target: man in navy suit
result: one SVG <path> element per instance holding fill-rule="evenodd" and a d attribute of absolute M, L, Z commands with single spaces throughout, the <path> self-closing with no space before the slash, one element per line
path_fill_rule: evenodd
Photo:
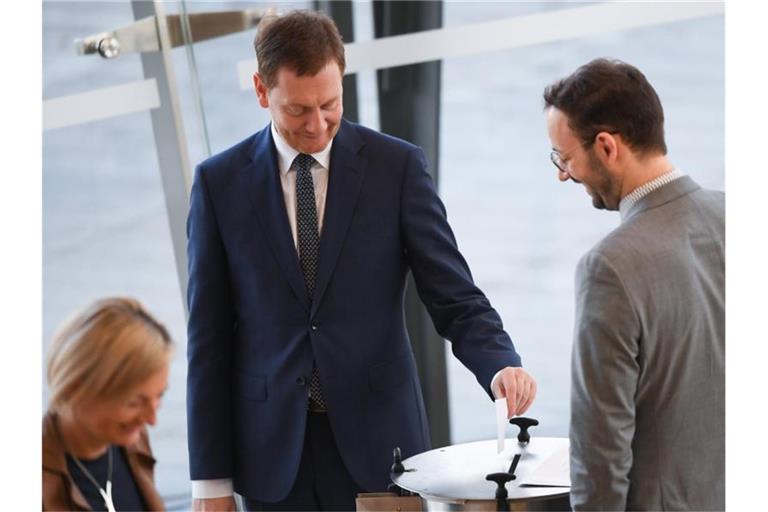
<path fill-rule="evenodd" d="M 440 334 L 452 342 L 452 350 L 491 397 L 506 397 L 509 415 L 525 413 L 536 395 L 536 382 L 526 373 L 498 314 L 475 284 L 446 219 L 446 213 L 426 169 L 425 155 L 419 147 L 342 120 L 342 77 L 345 65 L 343 44 L 334 23 L 323 14 L 299 11 L 276 19 L 259 31 L 255 44 L 260 69 L 253 77 L 259 103 L 270 111 L 272 123 L 249 138 L 201 163 L 196 170 L 188 222 L 189 289 L 188 362 L 188 435 L 195 510 L 234 510 L 233 490 L 243 496 L 248 510 L 353 510 L 356 492 L 386 489 L 393 447 L 400 446 L 405 457 L 430 449 L 429 430 L 412 350 L 404 323 L 403 301 L 407 272 L 413 272 L 418 292 Z"/>

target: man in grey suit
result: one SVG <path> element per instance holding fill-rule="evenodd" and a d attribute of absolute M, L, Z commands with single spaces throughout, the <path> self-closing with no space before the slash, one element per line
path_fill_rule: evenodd
<path fill-rule="evenodd" d="M 662 107 L 657 94 L 640 71 L 621 61 L 597 59 L 577 69 L 572 75 L 547 87 L 544 93 L 548 132 L 553 148 L 551 156 L 560 180 L 583 184 L 597 209 L 620 210 L 621 224 L 581 258 L 576 273 L 576 320 L 572 364 L 571 420 L 571 503 L 575 510 L 722 510 L 725 506 L 725 418 L 724 377 L 725 370 L 724 295 L 724 193 L 705 190 L 671 164 L 666 155 Z"/>

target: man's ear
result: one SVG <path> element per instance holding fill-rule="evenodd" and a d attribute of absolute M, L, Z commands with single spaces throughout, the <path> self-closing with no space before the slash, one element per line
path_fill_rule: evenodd
<path fill-rule="evenodd" d="M 619 140 L 614 136 L 616 135 L 606 132 L 601 132 L 596 135 L 594 146 L 595 151 L 599 159 L 606 165 L 615 164 L 619 157 L 620 145 Z"/>
<path fill-rule="evenodd" d="M 266 85 L 257 71 L 253 76 L 254 86 L 259 103 L 263 108 L 268 108 L 269 104 L 268 89 Z"/>

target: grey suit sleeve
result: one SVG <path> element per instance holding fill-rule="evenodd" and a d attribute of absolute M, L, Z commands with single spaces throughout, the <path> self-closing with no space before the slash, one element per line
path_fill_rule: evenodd
<path fill-rule="evenodd" d="M 575 335 L 572 358 L 571 417 L 570 435 L 571 447 L 571 504 L 575 510 L 625 510 L 629 487 L 629 472 L 633 462 L 632 443 L 635 430 L 635 408 L 634 399 L 639 374 L 638 353 L 639 323 L 620 276 L 605 258 L 596 252 L 589 252 L 579 263 L 576 273 L 576 314 Z"/>

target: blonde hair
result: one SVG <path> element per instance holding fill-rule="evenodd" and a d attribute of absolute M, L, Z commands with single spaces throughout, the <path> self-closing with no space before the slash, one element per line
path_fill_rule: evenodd
<path fill-rule="evenodd" d="M 55 336 L 48 357 L 47 376 L 50 392 L 49 409 L 53 410 L 95 399 L 104 400 L 121 399 L 132 389 L 162 369 L 170 360 L 171 339 L 166 328 L 155 319 L 138 301 L 128 298 L 104 298 L 93 303 L 65 324 Z"/>

